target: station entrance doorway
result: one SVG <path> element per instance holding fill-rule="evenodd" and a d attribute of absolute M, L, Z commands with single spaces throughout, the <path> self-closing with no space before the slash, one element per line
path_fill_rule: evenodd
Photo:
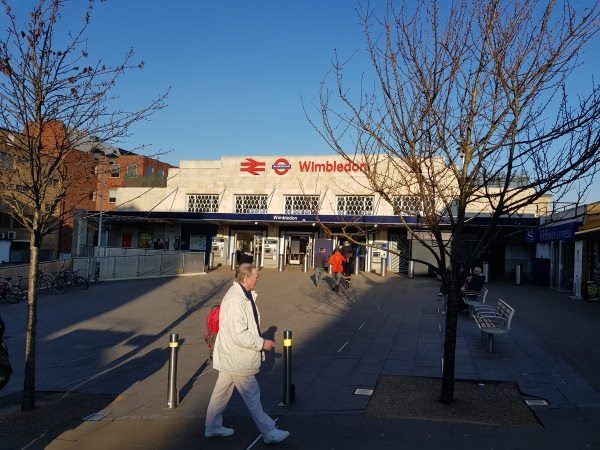
<path fill-rule="evenodd" d="M 255 264 L 259 268 L 263 267 L 264 263 L 265 231 L 239 230 L 233 233 L 233 253 L 235 253 L 236 260 L 236 264 L 247 263 Z"/>
<path fill-rule="evenodd" d="M 368 270 L 369 260 L 368 262 L 369 248 L 366 246 L 367 242 L 372 242 L 372 233 L 365 237 L 365 234 L 352 234 L 352 241 L 346 237 L 343 233 L 337 233 L 332 236 L 334 248 L 341 248 L 345 247 L 347 243 L 352 249 L 350 261 L 351 263 L 351 267 L 354 267 L 354 259 L 358 258 L 359 271 L 364 271 Z M 353 241 L 359 242 L 358 244 L 354 242 Z"/>
<path fill-rule="evenodd" d="M 306 258 L 308 261 L 308 267 L 313 267 L 314 263 L 313 259 L 314 253 L 314 244 L 315 240 L 318 236 L 318 233 L 314 232 L 285 231 L 283 233 L 283 255 L 286 266 L 296 266 L 303 267 Z"/>

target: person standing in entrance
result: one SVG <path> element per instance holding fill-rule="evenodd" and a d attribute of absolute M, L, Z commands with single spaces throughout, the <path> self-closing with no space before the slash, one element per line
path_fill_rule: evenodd
<path fill-rule="evenodd" d="M 346 283 L 347 289 L 350 285 L 350 283 L 352 272 L 353 250 L 348 241 L 346 241 L 342 247 L 341 253 L 344 258 L 343 267 L 344 278 Z"/>
<path fill-rule="evenodd" d="M 228 403 L 235 387 L 238 391 L 257 426 L 266 444 L 279 443 L 288 437 L 290 433 L 276 428 L 275 423 L 264 411 L 261 403 L 259 386 L 255 376 L 259 372 L 262 358 L 262 351 L 273 351 L 276 342 L 261 338 L 260 329 L 260 317 L 255 303 L 256 295 L 254 291 L 259 275 L 256 265 L 245 263 L 238 266 L 233 284 L 223 298 L 219 314 L 219 330 L 214 347 L 213 366 L 219 374 L 208 405 L 205 424 L 205 437 L 224 437 L 233 435 L 235 430 L 223 426 L 222 414 Z"/>
<path fill-rule="evenodd" d="M 328 261 L 332 268 L 333 280 L 334 281 L 332 289 L 334 291 L 339 291 L 339 286 L 342 278 L 343 266 L 344 258 L 340 252 L 340 250 L 336 248 L 331 256 Z"/>
<path fill-rule="evenodd" d="M 324 274 L 327 268 L 329 256 L 326 252 L 326 248 L 320 248 L 318 253 L 315 256 L 315 261 L 314 278 L 316 287 L 319 288 L 322 281 L 324 277 Z"/>

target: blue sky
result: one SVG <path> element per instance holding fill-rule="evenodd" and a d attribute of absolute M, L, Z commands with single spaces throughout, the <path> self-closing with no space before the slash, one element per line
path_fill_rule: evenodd
<path fill-rule="evenodd" d="M 90 56 L 103 58 L 107 63 L 118 62 L 128 48 L 133 47 L 138 59 L 145 62 L 144 70 L 128 75 L 118 88 L 124 105 L 143 105 L 154 95 L 171 88 L 167 108 L 153 116 L 152 121 L 135 125 L 130 138 L 119 145 L 126 148 L 148 143 L 148 153 L 170 151 L 163 159 L 175 164 L 184 159 L 208 159 L 237 155 L 321 154 L 332 152 L 308 124 L 301 103 L 301 97 L 309 103 L 318 99 L 319 84 L 329 69 L 334 49 L 346 56 L 358 51 L 354 65 L 368 67 L 364 54 L 364 40 L 355 9 L 357 4 L 354 0 L 250 1 L 203 1 L 113 0 L 96 4 L 89 36 Z M 69 3 L 62 22 L 71 28 L 79 24 L 84 0 L 76 0 Z M 591 78 L 592 65 L 588 61 L 576 75 L 586 85 Z M 596 181 L 590 199 L 600 200 L 600 183 Z M 600 45 L 597 38 L 586 54 L 600 53 Z M 17 13 L 33 2 L 18 0 Z M 356 71 L 348 82 L 357 81 L 361 71 Z"/>

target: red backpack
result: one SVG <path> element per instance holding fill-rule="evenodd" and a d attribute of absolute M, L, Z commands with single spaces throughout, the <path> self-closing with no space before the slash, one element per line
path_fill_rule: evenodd
<path fill-rule="evenodd" d="M 208 348 L 212 350 L 214 345 L 219 328 L 219 319 L 220 305 L 214 305 L 211 309 L 206 318 L 206 333 L 204 339 L 208 346 Z"/>

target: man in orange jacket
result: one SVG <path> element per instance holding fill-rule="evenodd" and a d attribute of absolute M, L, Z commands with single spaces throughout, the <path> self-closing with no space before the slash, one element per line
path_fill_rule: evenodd
<path fill-rule="evenodd" d="M 332 288 L 333 291 L 339 291 L 339 286 L 342 278 L 343 266 L 345 259 L 338 249 L 336 248 L 333 254 L 329 258 L 328 262 L 331 266 L 332 270 L 334 284 Z"/>

